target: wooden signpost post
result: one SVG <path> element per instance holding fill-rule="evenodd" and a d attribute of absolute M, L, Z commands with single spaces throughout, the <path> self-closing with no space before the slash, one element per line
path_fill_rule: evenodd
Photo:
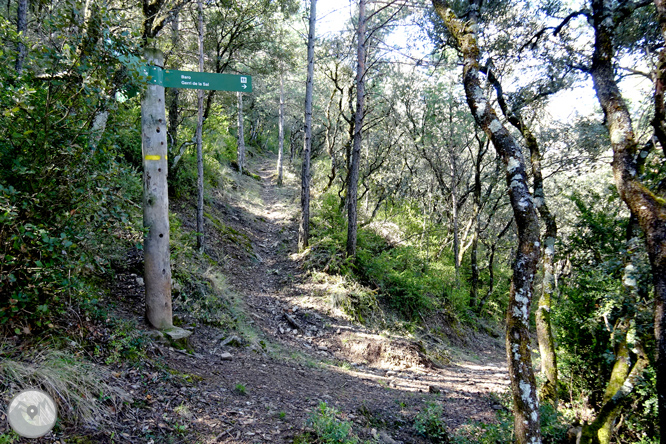
<path fill-rule="evenodd" d="M 144 169 L 143 179 L 144 193 L 143 203 L 145 236 L 144 241 L 144 275 L 146 306 L 146 319 L 155 328 L 165 331 L 175 338 L 187 336 L 188 332 L 173 327 L 171 295 L 171 281 L 167 174 L 168 170 L 167 145 L 166 134 L 165 87 L 229 91 L 252 92 L 252 77 L 248 76 L 183 71 L 163 69 L 163 53 L 156 49 L 146 49 L 145 54 L 148 65 L 142 68 L 144 76 L 148 79 L 145 95 L 142 100 L 142 153 Z"/>

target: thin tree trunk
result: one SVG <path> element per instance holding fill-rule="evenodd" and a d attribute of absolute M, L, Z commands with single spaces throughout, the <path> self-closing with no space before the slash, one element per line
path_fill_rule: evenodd
<path fill-rule="evenodd" d="M 639 180 L 637 161 L 638 146 L 633 129 L 630 114 L 616 82 L 613 63 L 614 52 L 613 37 L 615 29 L 610 1 L 606 0 L 592 0 L 592 22 L 595 32 L 595 41 L 591 73 L 595 90 L 604 115 L 614 153 L 612 165 L 615 183 L 621 197 L 637 220 L 646 237 L 647 250 L 651 266 L 655 297 L 655 334 L 657 345 L 657 357 L 656 368 L 659 418 L 659 426 L 662 431 L 661 443 L 666 443 L 666 397 L 666 205 L 663 200 L 646 188 Z M 658 0 L 656 2 L 658 12 L 663 11 L 663 4 Z M 663 23 L 664 17 L 660 17 L 660 23 Z"/>
<path fill-rule="evenodd" d="M 245 148 L 244 129 L 243 106 L 243 97 L 241 92 L 238 92 L 238 116 L 237 157 L 237 161 L 240 174 L 242 175 L 244 167 L 245 159 Z"/>
<path fill-rule="evenodd" d="M 346 252 L 348 257 L 354 258 L 356 254 L 357 238 L 357 210 L 358 204 L 357 200 L 361 145 L 362 143 L 362 130 L 364 115 L 365 83 L 364 83 L 366 50 L 365 49 L 366 30 L 365 15 L 365 0 L 359 0 L 359 10 L 357 36 L 357 44 L 356 103 L 353 141 L 347 189 L 347 210 L 348 226 Z"/>
<path fill-rule="evenodd" d="M 278 124 L 279 130 L 278 156 L 277 165 L 278 174 L 277 181 L 277 186 L 282 186 L 283 182 L 283 161 L 284 139 L 284 74 L 281 70 L 280 77 L 280 92 L 279 115 L 279 120 Z"/>
<path fill-rule="evenodd" d="M 488 289 L 486 293 L 480 301 L 478 305 L 478 313 L 481 313 L 485 304 L 490 297 L 494 292 L 495 279 L 494 274 L 494 261 L 498 243 L 502 237 L 506 234 L 513 223 L 513 219 L 510 219 L 504 227 L 502 231 L 494 238 L 490 246 L 490 252 L 488 260 L 488 273 L 489 271 Z"/>
<path fill-rule="evenodd" d="M 173 159 L 170 163 L 170 173 L 174 172 L 177 165 L 176 159 L 180 159 L 179 153 L 176 151 L 178 146 L 178 129 L 180 113 L 179 100 L 180 88 L 168 88 L 166 92 L 168 107 L 168 119 L 167 142 L 169 146 L 169 156 Z M 171 25 L 171 43 L 174 48 L 177 46 L 179 38 L 179 25 L 180 21 L 178 12 L 176 10 Z"/>
<path fill-rule="evenodd" d="M 456 154 L 452 152 L 451 175 L 451 185 L 452 215 L 453 240 L 454 264 L 456 279 L 458 278 L 460 265 L 460 242 L 459 227 L 458 204 L 457 192 L 455 180 Z"/>
<path fill-rule="evenodd" d="M 459 276 L 459 272 L 461 261 L 461 250 L 460 239 L 458 199 L 456 178 L 457 172 L 457 159 L 458 153 L 455 152 L 455 146 L 453 142 L 453 132 L 454 128 L 453 121 L 453 109 L 452 98 L 449 98 L 448 108 L 449 120 L 449 136 L 447 142 L 447 149 L 450 160 L 451 183 L 450 186 L 452 205 L 453 246 L 454 254 L 454 265 L 456 277 L 456 283 Z"/>
<path fill-rule="evenodd" d="M 204 191 L 203 160 L 202 133 L 203 120 L 204 94 L 202 89 L 197 90 L 198 108 L 198 119 L 196 131 L 197 147 L 197 167 L 198 171 L 197 184 L 198 193 L 197 206 L 197 247 L 200 251 L 204 250 Z M 199 69 L 202 73 L 204 68 L 203 40 L 204 36 L 203 21 L 203 5 L 202 0 L 198 0 L 199 18 L 198 22 L 199 44 Z"/>
<path fill-rule="evenodd" d="M 337 134 L 337 122 L 333 123 L 331 116 L 331 110 L 333 102 L 337 92 L 337 89 L 333 89 L 326 109 L 326 127 L 325 138 L 327 151 L 331 159 L 331 171 L 328 177 L 328 183 L 324 188 L 322 194 L 325 194 L 330 188 L 332 186 L 337 175 L 337 162 L 335 154 L 335 150 L 334 141 Z M 333 136 L 331 135 L 334 125 L 336 126 Z"/>
<path fill-rule="evenodd" d="M 554 338 L 552 330 L 551 315 L 553 295 L 556 289 L 554 268 L 555 245 L 557 237 L 557 225 L 555 217 L 550 211 L 546 203 L 541 166 L 541 155 L 537 139 L 526 125 L 518 113 L 513 113 L 506 104 L 501 85 L 492 71 L 488 70 L 487 74 L 490 81 L 495 87 L 500 107 L 507 120 L 520 131 L 530 152 L 532 170 L 534 194 L 534 203 L 545 225 L 543 259 L 543 266 L 544 272 L 541 292 L 535 317 L 536 329 L 541 361 L 541 372 L 545 380 L 540 392 L 542 401 L 548 401 L 556 408 L 558 401 L 558 372 Z"/>
<path fill-rule="evenodd" d="M 481 199 L 482 189 L 482 181 L 481 172 L 483 159 L 486 149 L 484 148 L 485 142 L 477 136 L 478 150 L 476 158 L 474 176 L 473 203 L 473 218 L 474 222 L 470 261 L 471 272 L 470 285 L 470 307 L 474 312 L 479 304 L 478 290 L 479 284 L 478 249 L 478 245 L 480 230 Z"/>
<path fill-rule="evenodd" d="M 314 65 L 314 52 L 315 36 L 316 14 L 316 0 L 311 0 L 310 9 L 308 41 L 308 62 L 306 86 L 305 109 L 304 145 L 301 178 L 301 217 L 299 227 L 298 247 L 299 251 L 305 250 L 309 245 L 310 191 L 310 159 L 312 139 L 312 112 Z"/>
<path fill-rule="evenodd" d="M 543 239 L 544 246 L 543 255 L 543 266 L 544 272 L 541 292 L 536 313 L 536 328 L 541 360 L 541 372 L 545 379 L 541 392 L 542 400 L 550 402 L 556 409 L 558 402 L 558 372 L 554 336 L 552 331 L 551 312 L 553 305 L 553 296 L 556 289 L 554 268 L 555 245 L 557 237 L 557 226 L 555 217 L 550 211 L 546 203 L 543 187 L 543 177 L 541 171 L 541 156 L 536 139 L 524 125 L 527 143 L 530 150 L 534 185 L 534 197 L 535 203 L 541 217 L 544 221 L 546 228 Z"/>
<path fill-rule="evenodd" d="M 535 378 L 532 365 L 529 329 L 529 317 L 533 291 L 533 284 L 540 257 L 538 215 L 527 182 L 527 173 L 521 148 L 513 137 L 500 121 L 483 91 L 479 77 L 479 50 L 475 31 L 478 26 L 479 1 L 474 1 L 466 21 L 459 20 L 445 0 L 432 0 L 435 10 L 442 19 L 456 41 L 463 55 L 463 84 L 470 109 L 477 123 L 491 140 L 506 167 L 506 177 L 510 200 L 518 229 L 518 247 L 514 264 L 509 303 L 506 316 L 506 344 L 508 365 L 514 404 L 514 431 L 517 444 L 541 444 L 539 409 Z"/>
<path fill-rule="evenodd" d="M 28 0 L 18 0 L 17 19 L 17 31 L 20 35 L 21 40 L 19 41 L 17 49 L 17 56 L 15 64 L 15 68 L 18 75 L 22 74 L 24 61 L 27 51 L 26 47 L 22 40 L 25 39 L 25 35 L 27 31 L 27 22 Z"/>

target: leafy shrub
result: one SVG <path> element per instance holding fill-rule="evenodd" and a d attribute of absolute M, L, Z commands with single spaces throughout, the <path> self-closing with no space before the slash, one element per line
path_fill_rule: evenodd
<path fill-rule="evenodd" d="M 446 444 L 450 443 L 450 439 L 444 423 L 442 419 L 442 406 L 433 402 L 429 402 L 425 407 L 415 418 L 414 427 L 418 434 L 429 439 L 433 444 Z"/>
<path fill-rule="evenodd" d="M 137 76 L 120 67 L 118 56 L 136 51 L 128 36 L 110 32 L 96 45 L 89 46 L 82 34 L 71 31 L 80 27 L 73 4 L 53 11 L 48 20 L 41 22 L 39 30 L 50 37 L 30 51 L 23 74 L 18 77 L 13 68 L 14 51 L 0 52 L 0 79 L 5 86 L 0 91 L 0 130 L 4 136 L 0 142 L 0 292 L 4 297 L 0 301 L 0 324 L 41 326 L 44 320 L 63 313 L 66 305 L 92 306 L 98 294 L 86 288 L 86 283 L 108 268 L 107 253 L 117 242 L 116 234 L 131 224 L 127 209 L 140 181 L 131 179 L 136 172 L 117 161 L 118 147 L 111 136 L 94 143 L 90 125 L 100 109 L 123 107 L 131 110 L 136 100 L 120 105 L 108 97 L 111 90 L 136 84 Z M 102 8 L 95 11 L 103 17 L 100 33 L 115 28 L 122 18 Z M 12 25 L 4 19 L 0 19 L 0 37 L 6 42 L 18 40 Z M 110 122 L 106 132 L 115 130 Z"/>
<path fill-rule="evenodd" d="M 552 318 L 559 346 L 558 365 L 562 381 L 567 381 L 567 393 L 562 393 L 563 397 L 571 397 L 572 404 L 576 405 L 581 400 L 598 411 L 616 359 L 616 342 L 623 332 L 615 329 L 622 324 L 636 326 L 631 339 L 640 341 L 648 354 L 654 346 L 650 271 L 643 240 L 637 239 L 630 243 L 627 239 L 628 218 L 623 209 L 623 205 L 613 187 L 604 195 L 592 192 L 585 195 L 575 195 L 570 198 L 576 206 L 576 231 L 571 235 L 565 251 L 572 263 L 572 272 L 560 289 L 561 296 Z M 625 443 L 654 438 L 657 434 L 654 426 L 657 422 L 655 385 L 653 380 L 654 368 L 648 366 L 640 383 L 636 385 L 626 405 L 621 408 L 622 420 L 615 436 L 618 442 Z M 636 293 L 627 292 L 622 283 L 628 247 L 632 249 L 631 258 L 637 285 Z M 639 234 L 635 230 L 631 236 Z"/>
<path fill-rule="evenodd" d="M 513 438 L 514 417 L 511 411 L 511 397 L 509 391 L 500 396 L 501 402 L 505 408 L 497 411 L 496 415 L 497 423 L 491 423 L 471 422 L 466 425 L 462 431 L 457 433 L 453 441 L 458 444 L 490 444 L 509 443 L 514 441 Z M 552 405 L 546 403 L 540 406 L 541 429 L 542 441 L 545 444 L 555 444 L 564 443 L 568 425 L 562 414 L 555 409 Z"/>
<path fill-rule="evenodd" d="M 424 265 L 424 260 L 417 248 L 407 245 L 393 246 L 372 230 L 362 228 L 358 229 L 357 255 L 355 264 L 345 258 L 346 240 L 346 220 L 342 217 L 337 196 L 328 193 L 321 200 L 320 207 L 314 211 L 312 248 L 308 259 L 309 265 L 331 273 L 339 273 L 354 277 L 363 284 L 379 290 L 378 299 L 383 299 L 387 305 L 410 319 L 433 308 L 438 297 L 442 293 L 443 283 L 440 275 Z"/>
<path fill-rule="evenodd" d="M 308 426 L 312 428 L 316 437 L 316 444 L 356 444 L 360 442 L 359 438 L 352 432 L 352 426 L 350 422 L 340 420 L 335 417 L 340 413 L 335 409 L 329 406 L 325 403 L 321 402 L 316 410 L 312 412 L 307 421 Z"/>
<path fill-rule="evenodd" d="M 147 339 L 137 327 L 134 323 L 125 321 L 118 319 L 114 319 L 113 324 L 114 331 L 110 336 L 108 346 L 108 354 L 105 359 L 106 365 L 117 364 L 128 361 L 136 361 L 145 358 L 145 347 L 147 344 Z"/>

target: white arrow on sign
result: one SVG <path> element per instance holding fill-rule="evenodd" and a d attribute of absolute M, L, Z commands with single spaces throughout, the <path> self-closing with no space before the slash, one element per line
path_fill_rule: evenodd
<path fill-rule="evenodd" d="M 243 84 L 242 87 L 243 89 L 247 89 L 247 85 L 245 84 Z"/>

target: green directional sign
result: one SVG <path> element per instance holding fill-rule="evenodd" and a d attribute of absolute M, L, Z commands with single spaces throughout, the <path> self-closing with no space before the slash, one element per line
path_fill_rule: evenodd
<path fill-rule="evenodd" d="M 252 92 L 252 76 L 210 73 L 174 70 L 161 68 L 156 66 L 147 66 L 144 71 L 145 75 L 150 77 L 149 83 L 172 88 L 201 89 L 206 90 L 229 91 Z"/>

